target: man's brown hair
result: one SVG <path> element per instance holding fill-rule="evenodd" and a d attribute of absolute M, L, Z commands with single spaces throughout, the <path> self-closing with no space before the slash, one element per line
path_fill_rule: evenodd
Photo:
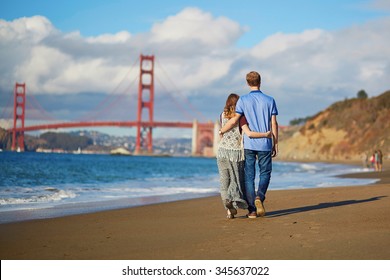
<path fill-rule="evenodd" d="M 259 73 L 255 71 L 251 71 L 246 75 L 246 79 L 249 86 L 254 87 L 260 87 L 261 81 L 261 77 Z"/>

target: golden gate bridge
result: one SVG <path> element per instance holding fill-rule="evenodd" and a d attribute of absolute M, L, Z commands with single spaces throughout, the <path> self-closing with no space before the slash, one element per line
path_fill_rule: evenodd
<path fill-rule="evenodd" d="M 19 150 L 25 151 L 24 133 L 30 131 L 47 130 L 65 128 L 90 127 L 136 127 L 136 140 L 134 154 L 138 155 L 145 154 L 153 154 L 153 129 L 158 127 L 173 128 L 192 128 L 192 155 L 199 156 L 213 156 L 215 143 L 217 139 L 216 132 L 216 124 L 210 121 L 205 123 L 201 123 L 196 120 L 192 122 L 178 122 L 158 121 L 154 120 L 154 97 L 155 93 L 154 82 L 154 65 L 155 59 L 154 55 L 144 55 L 140 54 L 140 65 L 138 89 L 137 112 L 136 120 L 130 121 L 92 121 L 88 120 L 80 121 L 59 122 L 55 123 L 34 125 L 25 126 L 26 114 L 26 83 L 16 83 L 14 89 L 13 127 L 8 129 L 8 132 L 12 133 L 12 140 L 11 151 Z M 41 105 L 37 104 L 38 108 Z"/>

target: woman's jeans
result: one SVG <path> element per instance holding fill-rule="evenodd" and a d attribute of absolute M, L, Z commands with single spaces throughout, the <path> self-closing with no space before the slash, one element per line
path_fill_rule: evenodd
<path fill-rule="evenodd" d="M 267 191 L 269 185 L 272 169 L 272 158 L 271 151 L 259 151 L 244 149 L 245 157 L 245 195 L 249 206 L 248 208 L 249 212 L 257 211 L 254 203 L 256 196 L 259 196 L 262 203 L 265 199 L 265 195 Z M 259 178 L 259 184 L 257 192 L 255 190 L 256 163 L 256 162 L 257 159 L 260 173 Z"/>

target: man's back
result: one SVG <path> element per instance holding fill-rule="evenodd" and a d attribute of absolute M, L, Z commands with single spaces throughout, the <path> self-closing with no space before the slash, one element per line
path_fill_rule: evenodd
<path fill-rule="evenodd" d="M 278 113 L 277 107 L 274 99 L 270 96 L 264 94 L 259 90 L 255 90 L 247 94 L 240 97 L 237 103 L 236 108 L 236 112 L 241 115 L 245 115 L 249 125 L 249 128 L 253 131 L 262 132 L 266 132 L 271 130 L 271 121 L 272 115 L 277 115 Z M 272 151 L 272 139 L 268 138 L 250 138 L 244 134 L 244 148 L 247 149 L 261 151 Z"/>

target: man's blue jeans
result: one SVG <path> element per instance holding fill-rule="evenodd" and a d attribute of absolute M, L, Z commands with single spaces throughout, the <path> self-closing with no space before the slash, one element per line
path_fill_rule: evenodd
<path fill-rule="evenodd" d="M 272 169 L 272 158 L 271 151 L 259 151 L 244 149 L 245 157 L 245 195 L 249 206 L 248 208 L 249 212 L 257 211 L 254 203 L 256 196 L 259 196 L 262 203 L 265 199 L 265 195 L 267 191 L 269 185 Z M 256 193 L 255 187 L 256 165 L 256 160 L 258 160 L 259 172 L 259 185 Z"/>

